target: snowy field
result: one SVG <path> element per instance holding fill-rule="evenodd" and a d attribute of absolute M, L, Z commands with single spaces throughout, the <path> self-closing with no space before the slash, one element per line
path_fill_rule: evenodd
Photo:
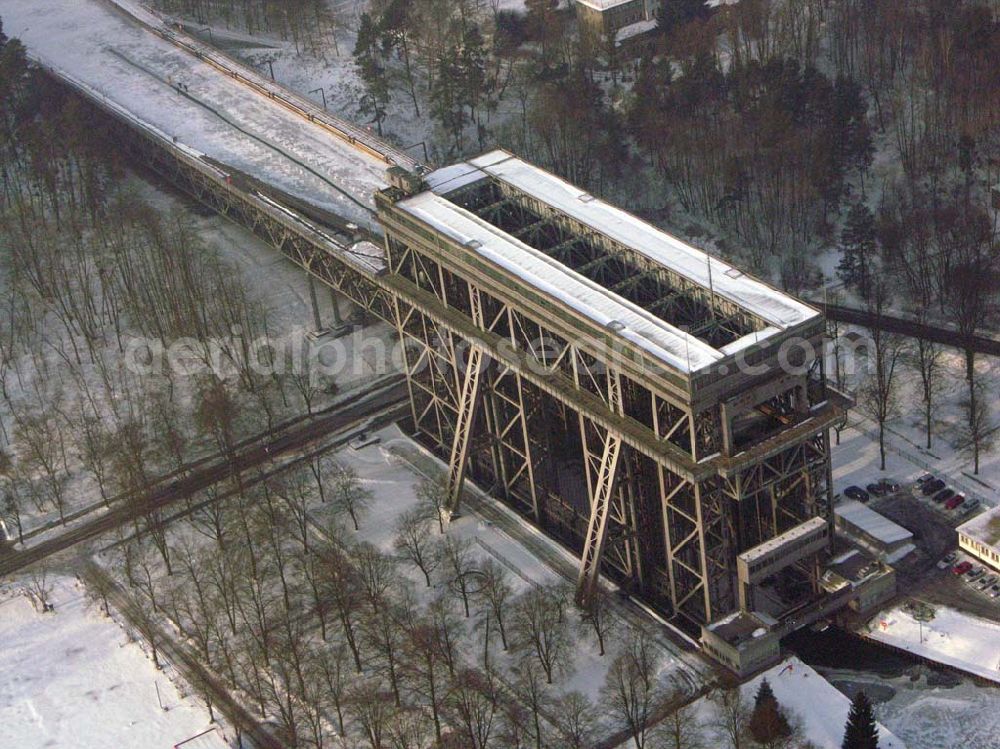
<path fill-rule="evenodd" d="M 811 667 L 793 656 L 742 685 L 741 690 L 745 700 L 751 707 L 761 681 L 767 678 L 791 725 L 801 730 L 802 736 L 819 749 L 840 749 L 851 701 Z M 695 712 L 703 726 L 711 725 L 716 719 L 716 707 L 706 696 L 695 703 Z M 906 744 L 885 726 L 880 724 L 880 749 L 905 749 Z M 722 737 L 717 737 L 717 743 L 708 742 L 706 746 L 726 746 Z M 711 729 L 705 729 L 706 738 L 712 736 Z"/>
<path fill-rule="evenodd" d="M 130 643 L 119 626 L 96 612 L 74 579 L 60 578 L 54 581 L 54 613 L 38 614 L 26 596 L 15 594 L 11 586 L 0 590 L 0 652 L 3 677 L 0 681 L 0 745 L 25 749 L 47 748 L 86 749 L 166 749 L 212 727 L 206 709 L 192 698 L 183 698 L 163 672 L 157 671 L 138 645 Z M 226 749 L 227 743 L 217 734 L 203 737 L 197 745 L 202 749 Z M 157 686 L 166 711 L 159 708 L 155 691 Z"/>
<path fill-rule="evenodd" d="M 441 467 L 394 426 L 372 434 L 381 441 L 358 450 L 346 448 L 333 456 L 339 466 L 353 468 L 362 486 L 372 492 L 372 502 L 360 518 L 360 531 L 355 531 L 339 515 L 332 502 L 323 503 L 314 492 L 307 506 L 315 535 L 347 534 L 354 540 L 368 542 L 384 554 L 398 556 L 394 544 L 400 515 L 417 505 L 416 487 L 424 478 L 423 470 L 436 477 L 433 469 Z M 547 586 L 553 591 L 572 591 L 572 583 L 537 554 L 537 543 L 523 544 L 500 527 L 480 517 L 469 507 L 447 527 L 447 538 L 469 543 L 470 569 L 476 570 L 488 559 L 505 569 L 513 603 L 535 586 Z M 605 641 L 606 652 L 602 657 L 595 633 L 571 604 L 567 609 L 569 647 L 560 661 L 549 695 L 555 699 L 576 690 L 594 701 L 599 697 L 609 667 L 636 625 L 636 620 L 623 618 L 613 609 L 609 615 L 613 620 Z M 451 576 L 444 565 L 431 573 L 430 588 L 416 566 L 399 558 L 398 572 L 407 579 L 407 592 L 421 609 L 443 595 L 461 623 L 459 652 L 463 661 L 472 667 L 484 658 L 482 618 L 478 603 L 470 618 L 463 618 Z M 712 671 L 696 654 L 680 650 L 652 620 L 642 625 L 650 634 L 657 657 L 656 676 L 665 694 L 692 693 Z M 187 523 L 174 523 L 169 530 L 169 544 L 176 551 L 197 546 L 210 554 L 215 553 L 211 540 Z M 496 633 L 489 639 L 489 661 L 499 669 L 499 679 L 513 686 L 519 650 L 504 651 Z M 149 548 L 143 554 L 161 591 L 170 584 L 159 556 Z M 615 716 L 603 710 L 596 736 L 606 736 L 622 728 Z M 551 554 L 567 554 L 561 548 L 535 530 L 528 531 Z M 432 539 L 439 549 L 445 541 L 432 522 Z M 106 558 L 113 568 L 121 564 L 114 555 Z"/>
<path fill-rule="evenodd" d="M 875 617 L 869 624 L 869 630 L 865 635 L 871 639 L 898 647 L 933 660 L 1000 683 L 1000 624 L 981 619 L 946 607 L 936 607 L 934 618 L 922 625 L 922 642 L 920 624 L 911 614 L 897 607 Z"/>
<path fill-rule="evenodd" d="M 221 162 L 262 177 L 286 191 L 355 222 L 372 227 L 373 192 L 385 185 L 384 163 L 361 153 L 307 121 L 245 88 L 211 66 L 146 31 L 97 0 L 0 0 L 0 11 L 6 35 L 19 38 L 27 45 L 29 54 L 74 76 L 141 119 L 182 143 Z"/>
<path fill-rule="evenodd" d="M 251 298 L 260 302 L 266 311 L 268 337 L 277 347 L 299 349 L 316 358 L 342 394 L 394 371 L 397 336 L 389 325 L 376 321 L 338 339 L 326 338 L 315 345 L 307 336 L 314 328 L 307 276 L 301 269 L 247 229 L 218 215 L 192 210 L 192 203 L 133 175 L 125 188 L 156 209 L 166 221 L 176 218 L 190 224 L 206 251 L 229 265 L 239 275 Z M 97 487 L 90 477 L 77 474 L 66 504 L 67 514 L 89 507 L 104 512 Z M 63 532 L 56 507 L 47 507 L 43 512 L 28 504 L 22 519 L 25 532 L 31 534 L 50 527 L 53 532 Z M 326 286 L 316 283 L 317 299 L 323 324 L 332 325 L 334 297 Z M 30 390 L 33 370 L 29 369 L 23 379 L 9 377 L 7 385 L 15 395 Z M 354 306 L 344 297 L 337 294 L 337 305 L 343 319 L 349 318 Z M 322 408 L 330 404 L 336 396 L 321 392 L 316 395 L 314 408 Z M 187 405 L 191 392 L 182 386 L 175 397 Z M 99 390 L 99 373 L 91 372 L 88 376 L 94 389 Z M 206 444 L 203 451 L 216 452 L 215 444 Z M 109 350 L 109 359 L 118 360 L 119 353 Z M 8 421 L 4 426 L 11 432 L 13 424 Z M 0 288 L 6 280 L 0 272 Z M 11 418 L 5 412 L 0 418 Z"/>

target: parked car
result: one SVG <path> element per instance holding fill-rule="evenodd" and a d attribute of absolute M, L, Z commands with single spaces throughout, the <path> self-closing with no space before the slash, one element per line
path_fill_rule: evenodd
<path fill-rule="evenodd" d="M 984 576 L 977 584 L 976 582 L 976 588 L 979 590 L 984 591 L 993 586 L 997 581 L 997 575 L 993 574 L 993 575 Z"/>
<path fill-rule="evenodd" d="M 952 571 L 956 576 L 960 576 L 965 574 L 970 571 L 973 567 L 972 563 L 966 560 L 958 563 L 953 567 Z"/>
<path fill-rule="evenodd" d="M 985 569 L 981 566 L 977 566 L 966 573 L 966 582 L 972 582 L 982 577 L 985 573 Z"/>
<path fill-rule="evenodd" d="M 843 493 L 847 497 L 864 503 L 869 501 L 869 494 L 863 489 L 853 485 L 846 488 Z"/>
<path fill-rule="evenodd" d="M 882 478 L 867 485 L 866 489 L 870 494 L 878 497 L 890 495 L 900 491 L 900 485 L 896 482 L 886 478 Z"/>
<path fill-rule="evenodd" d="M 974 498 L 966 501 L 963 505 L 963 513 L 967 514 L 977 509 L 980 505 L 980 500 Z"/>
<path fill-rule="evenodd" d="M 916 479 L 916 484 L 921 485 L 935 478 L 933 474 L 929 473 L 925 473 Z"/>
<path fill-rule="evenodd" d="M 939 569 L 946 569 L 950 566 L 956 561 L 957 557 L 957 552 L 949 552 L 939 561 L 937 565 Z"/>
<path fill-rule="evenodd" d="M 949 510 L 953 510 L 958 507 L 964 503 L 965 499 L 964 495 L 960 494 L 956 494 L 955 496 L 950 499 L 945 503 L 945 507 Z"/>
<path fill-rule="evenodd" d="M 988 592 L 989 598 L 995 598 L 1000 597 L 1000 584 L 995 584 Z"/>
<path fill-rule="evenodd" d="M 953 489 L 945 488 L 934 494 L 931 498 L 935 503 L 941 503 L 946 502 L 956 495 Z"/>
<path fill-rule="evenodd" d="M 945 488 L 945 483 L 943 480 L 935 478 L 921 485 L 921 493 L 925 496 L 929 496 Z"/>

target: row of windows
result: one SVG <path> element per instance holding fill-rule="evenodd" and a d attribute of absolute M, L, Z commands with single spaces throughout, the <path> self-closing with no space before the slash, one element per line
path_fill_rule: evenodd
<path fill-rule="evenodd" d="M 748 566 L 749 572 L 753 574 L 769 566 L 778 560 L 797 550 L 801 549 L 812 544 L 818 540 L 826 537 L 827 533 L 826 527 L 822 533 L 817 535 L 810 535 L 780 547 L 760 560 Z"/>
<path fill-rule="evenodd" d="M 996 563 L 1000 563 L 1000 555 L 989 546 L 962 536 L 961 539 L 963 545 L 979 554 L 981 558 L 992 561 Z"/>

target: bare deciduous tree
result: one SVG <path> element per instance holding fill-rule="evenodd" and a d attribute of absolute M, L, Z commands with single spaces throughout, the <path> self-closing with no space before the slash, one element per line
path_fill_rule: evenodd
<path fill-rule="evenodd" d="M 424 576 L 427 588 L 431 586 L 431 575 L 441 562 L 441 556 L 437 548 L 436 542 L 431 538 L 430 521 L 419 508 L 414 508 L 405 512 L 399 517 L 396 527 L 397 531 L 394 541 L 394 547 L 405 559 L 417 567 Z"/>
<path fill-rule="evenodd" d="M 570 644 L 568 626 L 562 614 L 562 605 L 552 587 L 534 587 L 525 593 L 516 601 L 513 619 L 514 636 L 518 647 L 526 650 L 534 655 L 544 670 L 547 682 L 551 685 L 556 674 L 567 665 L 567 656 Z"/>
<path fill-rule="evenodd" d="M 597 721 L 594 705 L 586 695 L 578 691 L 570 691 L 562 696 L 556 703 L 554 707 L 554 713 L 557 718 L 557 729 L 565 749 L 589 749 L 592 745 L 592 738 L 597 726 Z"/>
<path fill-rule="evenodd" d="M 743 749 L 749 745 L 747 737 L 749 720 L 751 715 L 751 709 L 742 695 L 741 688 L 738 685 L 720 689 L 710 694 L 710 699 L 715 708 L 716 713 L 713 726 L 721 741 L 731 749 Z"/>
<path fill-rule="evenodd" d="M 689 703 L 671 712 L 654 730 L 653 735 L 658 749 L 705 749 L 706 745 L 702 727 L 694 708 Z"/>
<path fill-rule="evenodd" d="M 416 492 L 418 500 L 428 516 L 436 518 L 440 533 L 444 534 L 445 530 L 444 526 L 448 497 L 447 485 L 441 480 L 426 479 L 417 485 Z"/>
<path fill-rule="evenodd" d="M 340 467 L 335 470 L 329 493 L 329 497 L 338 513 L 346 513 L 351 518 L 355 531 L 359 530 L 360 520 L 368 510 L 373 498 L 372 492 L 363 486 L 355 470 L 350 467 Z"/>
<path fill-rule="evenodd" d="M 995 444 L 997 440 L 997 428 L 993 421 L 991 411 L 991 405 L 982 382 L 978 381 L 973 386 L 974 396 L 963 401 L 963 407 L 967 415 L 967 419 L 963 425 L 959 435 L 958 446 L 961 450 L 973 458 L 974 474 L 979 475 L 981 454 L 985 451 L 989 451 Z"/>
<path fill-rule="evenodd" d="M 472 576 L 476 572 L 471 551 L 471 544 L 468 540 L 459 539 L 450 536 L 445 539 L 442 549 L 442 555 L 452 589 L 457 592 L 461 599 L 464 609 L 464 614 L 467 619 L 470 615 L 470 599 L 475 586 Z"/>
<path fill-rule="evenodd" d="M 52 611 L 54 608 L 50 600 L 52 590 L 51 585 L 48 579 L 48 570 L 45 564 L 33 566 L 27 582 L 26 591 L 36 610 L 43 613 Z"/>
<path fill-rule="evenodd" d="M 873 324 L 870 330 L 871 343 L 868 350 L 869 372 L 860 389 L 859 405 L 862 411 L 877 423 L 880 455 L 880 468 L 885 471 L 886 463 L 885 429 L 888 421 L 896 417 L 899 412 L 897 372 L 897 365 L 906 350 L 906 342 L 904 337 L 883 330 L 880 321 L 889 304 L 888 292 L 884 280 L 873 281 L 869 302 L 869 311 L 873 316 Z"/>
<path fill-rule="evenodd" d="M 636 749 L 644 749 L 650 728 L 649 724 L 651 716 L 662 696 L 656 677 L 658 662 L 653 644 L 649 636 L 642 630 L 629 632 L 619 654 L 614 658 L 608 671 L 602 693 L 608 707 L 628 729 Z"/>
<path fill-rule="evenodd" d="M 608 594 L 605 590 L 599 588 L 588 605 L 581 613 L 581 622 L 592 630 L 597 637 L 600 657 L 605 655 L 605 640 L 613 630 L 616 623 L 615 617 L 611 609 Z"/>
<path fill-rule="evenodd" d="M 476 598 L 486 610 L 488 615 L 497 626 L 501 639 L 503 650 L 508 650 L 508 641 L 506 621 L 506 614 L 509 608 L 513 590 L 508 580 L 508 573 L 500 564 L 491 559 L 487 559 L 481 566 L 481 574 L 480 586 L 476 592 Z"/>

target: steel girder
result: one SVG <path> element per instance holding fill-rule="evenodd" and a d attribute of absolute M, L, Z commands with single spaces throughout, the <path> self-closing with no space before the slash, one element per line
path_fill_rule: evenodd
<path fill-rule="evenodd" d="M 402 342 L 414 424 L 445 456 L 454 451 L 457 424 L 469 423 L 466 457 L 475 451 L 475 413 L 459 418 L 463 403 L 487 402 L 488 438 L 494 444 L 493 472 L 504 492 L 522 497 L 539 523 L 544 523 L 544 490 L 539 491 L 535 471 L 542 446 L 533 438 L 523 374 L 508 363 L 499 363 L 495 373 L 480 365 L 477 388 L 459 378 L 457 349 L 465 342 L 454 325 L 421 311 L 423 302 L 353 267 L 347 258 L 338 256 L 305 226 L 293 225 L 253 194 L 207 173 L 204 165 L 188 164 L 164 143 L 111 117 L 124 151 L 222 215 L 242 223 L 310 273 L 377 316 L 395 323 Z M 749 467 L 743 479 L 685 479 L 654 453 L 647 453 L 656 465 L 663 518 L 667 585 L 675 611 L 697 623 L 708 621 L 731 605 L 730 571 L 739 533 L 728 506 L 744 493 L 742 486 L 769 480 L 766 496 L 771 529 L 810 513 L 829 514 L 829 468 L 826 432 L 821 432 L 757 471 Z M 642 576 L 628 456 L 629 447 L 619 431 L 606 429 L 590 418 L 583 400 L 570 406 L 579 415 L 588 447 L 586 464 L 590 475 L 591 510 L 587 536 L 591 540 L 581 561 L 581 579 L 595 581 L 602 558 L 622 572 Z M 503 307 L 488 314 L 492 321 L 505 320 L 504 336 L 517 345 L 536 335 L 546 335 L 555 345 L 539 360 L 562 378 L 573 374 L 575 388 L 596 396 L 600 382 L 590 371 L 577 372 L 582 352 L 515 309 Z M 696 462 L 711 454 L 718 437 L 717 415 L 687 416 L 675 406 L 659 407 L 654 394 L 652 409 L 663 417 L 655 436 L 675 450 L 680 447 Z M 583 265 L 595 259 L 594 246 L 574 235 L 557 219 L 532 223 L 525 233 L 552 233 L 544 240 L 554 255 L 573 254 L 570 265 Z M 454 304 L 454 289 L 447 286 L 444 268 L 415 252 L 408 278 L 446 305 Z M 532 397 L 560 398 L 560 389 L 531 378 L 532 387 L 541 387 Z M 795 497 L 818 498 L 827 495 L 820 508 L 798 507 Z M 683 293 L 668 297 L 663 304 L 683 304 Z M 595 263 L 596 272 L 606 272 L 614 263 Z M 483 319 L 478 327 L 490 328 L 493 323 Z M 629 436 L 629 444 L 644 444 Z M 389 272 L 402 272 L 400 263 Z"/>
<path fill-rule="evenodd" d="M 577 586 L 577 602 L 583 606 L 589 605 L 596 590 L 612 506 L 614 502 L 618 464 L 622 448 L 621 440 L 611 432 L 604 431 L 600 456 L 595 465 L 589 445 L 586 417 L 580 413 L 582 443 L 586 454 L 587 481 L 590 503 L 590 515 L 584 540 Z M 620 412 L 622 407 L 621 382 L 617 373 L 607 372 L 607 399 L 612 410 Z"/>
<path fill-rule="evenodd" d="M 476 418 L 482 399 L 482 377 L 487 358 L 482 348 L 473 343 L 469 352 L 464 380 L 460 397 L 454 436 L 450 451 L 446 509 L 451 517 L 458 512 L 468 458 L 468 451 Z M 477 327 L 483 328 L 484 322 L 481 293 L 478 288 L 470 285 L 470 303 L 472 320 Z"/>

